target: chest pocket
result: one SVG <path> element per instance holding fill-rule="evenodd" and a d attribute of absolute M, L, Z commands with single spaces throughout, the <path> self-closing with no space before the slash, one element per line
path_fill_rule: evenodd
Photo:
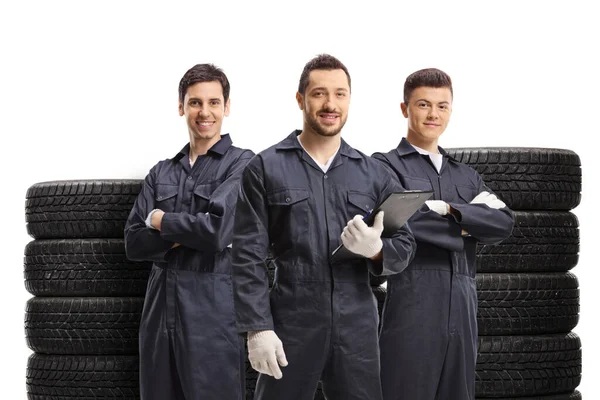
<path fill-rule="evenodd" d="M 272 240 L 278 238 L 282 235 L 289 239 L 308 231 L 309 225 L 308 217 L 309 209 L 309 191 L 305 189 L 284 188 L 267 193 L 267 200 L 269 211 L 269 230 Z"/>
<path fill-rule="evenodd" d="M 370 195 L 365 193 L 354 191 L 348 191 L 348 211 L 347 220 L 351 219 L 356 215 L 361 215 L 363 216 L 372 211 L 375 206 L 375 199 Z"/>
<path fill-rule="evenodd" d="M 193 201 L 191 213 L 195 214 L 200 213 L 204 213 L 208 212 L 209 205 L 212 194 L 217 187 L 217 183 L 209 183 L 205 184 L 200 184 L 195 187 L 193 193 Z"/>
<path fill-rule="evenodd" d="M 478 193 L 477 194 L 477 189 L 473 186 L 456 185 L 456 189 L 459 200 L 460 199 L 466 203 L 470 203 L 476 196 Z"/>
<path fill-rule="evenodd" d="M 433 190 L 431 183 L 428 179 L 421 178 L 404 175 L 400 175 L 401 181 L 405 189 L 410 190 Z"/>
<path fill-rule="evenodd" d="M 178 190 L 178 186 L 173 185 L 161 184 L 157 184 L 155 192 L 155 207 L 162 210 L 166 212 L 171 212 L 175 211 L 175 207 L 177 198 Z"/>

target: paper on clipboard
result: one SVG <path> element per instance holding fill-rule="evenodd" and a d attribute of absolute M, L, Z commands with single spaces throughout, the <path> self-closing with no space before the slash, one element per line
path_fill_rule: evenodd
<path fill-rule="evenodd" d="M 364 218 L 364 222 L 369 226 L 373 225 L 375 216 L 380 211 L 384 211 L 384 230 L 381 237 L 389 236 L 402 227 L 406 222 L 432 195 L 433 191 L 408 190 L 408 191 L 391 193 Z M 364 257 L 356 254 L 345 248 L 342 244 L 332 252 L 330 260 L 336 262 Z"/>

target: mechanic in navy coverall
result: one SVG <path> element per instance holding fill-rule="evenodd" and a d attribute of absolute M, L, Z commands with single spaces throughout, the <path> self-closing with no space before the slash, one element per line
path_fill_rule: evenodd
<path fill-rule="evenodd" d="M 234 213 L 242 171 L 254 153 L 233 146 L 231 136 L 220 133 L 223 120 L 229 113 L 229 83 L 225 74 L 212 64 L 199 64 L 187 71 L 179 83 L 179 114 L 186 118 L 190 142 L 172 158 L 161 161 L 150 170 L 128 219 L 125 229 L 126 252 L 129 259 L 154 261 L 147 289 L 139 331 L 140 369 L 141 400 L 202 399 L 244 400 L 244 342 L 236 331 L 231 273 L 231 244 Z"/>
<path fill-rule="evenodd" d="M 476 246 L 478 242 L 489 244 L 500 242 L 511 234 L 514 220 L 511 211 L 484 183 L 476 171 L 450 157 L 438 144 L 438 140 L 448 124 L 452 110 L 453 91 L 450 77 L 438 69 L 425 69 L 413 73 L 406 79 L 401 110 L 408 123 L 408 132 L 397 148 L 385 154 L 377 153 L 373 155 L 394 171 L 406 189 L 434 190 L 434 196 L 408 220 L 417 243 L 416 256 L 403 272 L 389 277 L 380 335 L 381 369 L 384 400 L 475 400 L 475 368 L 477 353 L 477 339 Z"/>
<path fill-rule="evenodd" d="M 312 400 L 319 381 L 328 400 L 378 400 L 382 398 L 379 370 L 378 327 L 377 305 L 369 283 L 369 271 L 376 275 L 388 275 L 404 269 L 412 259 L 415 239 L 406 225 L 387 238 L 381 238 L 384 214 L 378 213 L 372 228 L 366 225 L 361 219 L 391 192 L 402 190 L 392 173 L 379 162 L 350 147 L 339 135 L 348 115 L 351 88 L 349 72 L 340 61 L 329 55 L 320 55 L 307 63 L 301 75 L 296 99 L 304 118 L 303 129 L 294 131 L 285 139 L 255 156 L 244 171 L 235 219 L 232 258 L 237 325 L 240 332 L 247 333 L 249 356 L 252 367 L 260 372 L 255 393 L 256 400 Z M 358 255 L 356 259 L 341 263 L 330 263 L 330 254 L 341 243 Z M 270 293 L 265 260 L 270 247 L 276 269 L 275 283 Z"/>

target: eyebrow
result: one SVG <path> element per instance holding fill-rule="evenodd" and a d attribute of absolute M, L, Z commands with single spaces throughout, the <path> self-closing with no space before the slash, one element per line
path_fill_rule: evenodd
<path fill-rule="evenodd" d="M 192 97 L 187 100 L 189 101 L 202 101 L 202 99 L 194 97 Z M 221 99 L 219 98 L 212 98 L 208 99 L 208 101 L 221 101 Z"/>
<path fill-rule="evenodd" d="M 312 89 L 311 88 L 311 92 L 315 91 L 316 90 L 329 90 L 325 87 L 317 87 Z M 347 92 L 349 90 L 345 88 L 338 88 L 333 90 L 338 91 L 343 91 Z"/>
<path fill-rule="evenodd" d="M 426 103 L 431 103 L 431 101 L 424 99 L 417 99 L 416 102 L 421 101 L 428 102 Z M 437 104 L 451 104 L 447 101 L 442 101 Z"/>

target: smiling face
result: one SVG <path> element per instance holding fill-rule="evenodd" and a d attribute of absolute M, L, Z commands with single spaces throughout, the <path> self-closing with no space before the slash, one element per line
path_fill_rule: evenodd
<path fill-rule="evenodd" d="M 437 141 L 446 128 L 449 122 L 452 110 L 452 94 L 449 88 L 445 87 L 437 88 L 424 86 L 415 88 L 411 94 L 407 104 L 401 102 L 401 109 L 405 118 L 408 118 L 408 129 L 407 140 L 411 143 L 422 148 L 426 148 L 433 144 L 437 147 Z"/>
<path fill-rule="evenodd" d="M 327 70 L 317 70 L 310 71 L 309 80 L 304 95 L 297 93 L 296 96 L 299 107 L 303 111 L 305 128 L 309 128 L 317 134 L 323 136 L 334 136 L 340 133 L 347 119 L 350 100 L 350 89 L 348 79 L 345 72 L 341 69 Z"/>
<path fill-rule="evenodd" d="M 179 116 L 185 116 L 190 136 L 190 140 L 199 140 L 216 141 L 220 138 L 221 132 L 221 128 L 224 117 L 229 115 L 229 99 L 225 103 L 221 84 L 216 81 L 209 81 L 207 82 L 199 82 L 189 86 L 186 93 L 183 102 L 179 102 Z"/>

